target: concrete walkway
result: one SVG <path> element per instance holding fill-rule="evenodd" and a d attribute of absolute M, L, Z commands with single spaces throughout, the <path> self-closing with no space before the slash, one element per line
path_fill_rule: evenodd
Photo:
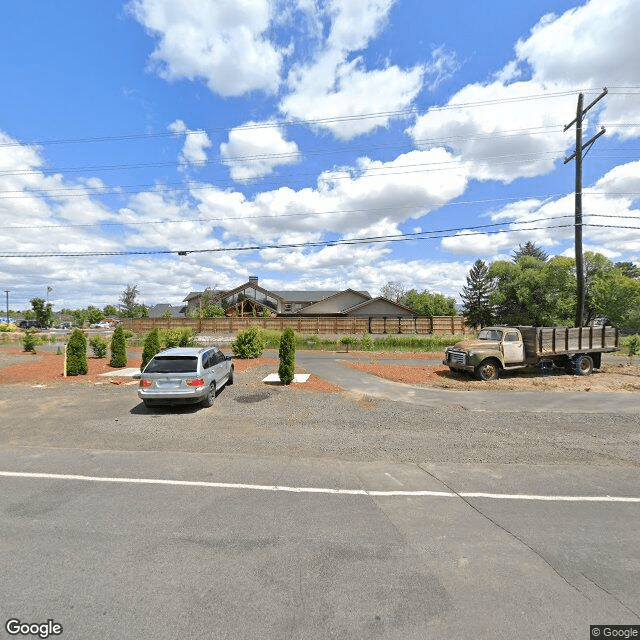
<path fill-rule="evenodd" d="M 339 361 L 350 357 L 345 353 L 311 352 L 298 351 L 296 355 L 297 364 L 306 370 L 350 392 L 390 400 L 408 402 L 428 407 L 455 406 L 471 411 L 603 413 L 640 413 L 640 395 L 636 393 L 544 392 L 499 391 L 454 391 L 443 389 L 430 389 L 390 381 L 341 365 Z M 441 363 L 425 359 L 416 361 L 424 365 Z"/>

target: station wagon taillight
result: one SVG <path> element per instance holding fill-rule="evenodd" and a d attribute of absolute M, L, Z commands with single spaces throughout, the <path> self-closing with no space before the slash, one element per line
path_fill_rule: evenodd
<path fill-rule="evenodd" d="M 139 387 L 143 388 L 147 388 L 151 386 L 152 384 L 153 383 L 149 380 L 147 380 L 141 379 L 139 383 Z"/>
<path fill-rule="evenodd" d="M 200 387 L 205 385 L 205 383 L 204 379 L 200 378 L 198 379 L 191 379 L 186 381 L 186 385 L 190 387 Z"/>

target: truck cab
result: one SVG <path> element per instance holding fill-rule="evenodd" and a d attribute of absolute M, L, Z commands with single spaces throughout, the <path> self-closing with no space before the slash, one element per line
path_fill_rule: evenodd
<path fill-rule="evenodd" d="M 443 363 L 447 365 L 453 373 L 458 370 L 474 373 L 479 379 L 488 380 L 497 378 L 501 369 L 520 368 L 526 366 L 525 347 L 521 332 L 516 327 L 489 327 L 481 330 L 476 339 L 462 342 L 445 349 L 445 356 Z"/>

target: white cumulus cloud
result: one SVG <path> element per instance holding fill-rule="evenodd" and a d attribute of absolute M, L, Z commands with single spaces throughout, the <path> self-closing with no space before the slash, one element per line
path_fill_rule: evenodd
<path fill-rule="evenodd" d="M 161 77 L 170 80 L 185 78 L 190 80 L 203 79 L 212 92 L 225 96 L 238 96 L 257 89 L 273 94 L 279 86 L 283 51 L 270 41 L 266 33 L 271 23 L 272 3 L 266 0 L 171 0 L 134 0 L 128 6 L 135 18 L 159 39 L 150 59 Z"/>
<path fill-rule="evenodd" d="M 251 180 L 269 175 L 277 166 L 294 164 L 298 162 L 300 158 L 298 147 L 296 143 L 285 139 L 283 130 L 273 122 L 248 122 L 243 125 L 230 130 L 228 142 L 220 144 L 220 151 L 223 162 L 230 167 L 230 174 L 233 179 L 239 181 Z"/>

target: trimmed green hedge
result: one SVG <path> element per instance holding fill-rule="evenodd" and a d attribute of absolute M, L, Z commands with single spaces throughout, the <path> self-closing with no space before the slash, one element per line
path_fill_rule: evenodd
<path fill-rule="evenodd" d="M 83 332 L 79 329 L 75 329 L 71 335 L 67 344 L 66 367 L 66 372 L 68 376 L 82 375 L 86 375 L 88 371 L 87 339 Z"/>
<path fill-rule="evenodd" d="M 126 340 L 122 326 L 117 326 L 114 331 L 111 341 L 111 356 L 110 365 L 113 367 L 126 367 L 128 360 L 126 350 Z"/>
<path fill-rule="evenodd" d="M 296 345 L 295 334 L 292 327 L 288 326 L 284 328 L 280 341 L 279 350 L 279 356 L 280 362 L 278 372 L 279 377 L 281 382 L 286 385 L 290 384 L 294 380 L 295 365 L 295 357 Z"/>

